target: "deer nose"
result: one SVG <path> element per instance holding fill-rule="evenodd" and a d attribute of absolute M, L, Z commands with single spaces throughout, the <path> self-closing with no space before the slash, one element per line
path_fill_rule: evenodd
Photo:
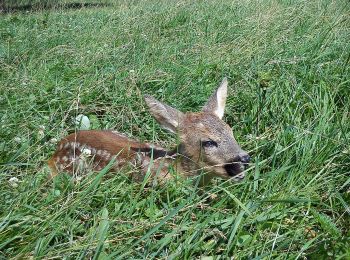
<path fill-rule="evenodd" d="M 243 154 L 239 156 L 240 161 L 243 163 L 249 163 L 251 158 L 250 157 L 248 154 Z"/>

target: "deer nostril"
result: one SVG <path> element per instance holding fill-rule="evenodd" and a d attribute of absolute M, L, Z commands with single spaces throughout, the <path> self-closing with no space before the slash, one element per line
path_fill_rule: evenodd
<path fill-rule="evenodd" d="M 244 163 L 249 163 L 251 158 L 250 157 L 248 154 L 239 156 L 240 157 L 240 161 Z"/>

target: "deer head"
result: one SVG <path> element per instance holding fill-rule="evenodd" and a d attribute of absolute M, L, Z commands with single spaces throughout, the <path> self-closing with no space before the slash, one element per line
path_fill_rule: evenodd
<path fill-rule="evenodd" d="M 232 179 L 236 181 L 242 180 L 245 176 L 243 171 L 250 160 L 248 153 L 241 149 L 241 148 L 233 136 L 231 128 L 222 120 L 226 102 L 228 80 L 224 78 L 217 90 L 214 92 L 200 112 L 190 112 L 184 113 L 163 103 L 146 94 L 145 100 L 152 114 L 162 127 L 171 132 L 177 134 L 180 141 L 178 148 L 178 152 L 182 156 L 181 165 L 184 170 L 195 171 L 197 175 L 203 170 L 213 177 L 217 176 L 226 179 Z"/>

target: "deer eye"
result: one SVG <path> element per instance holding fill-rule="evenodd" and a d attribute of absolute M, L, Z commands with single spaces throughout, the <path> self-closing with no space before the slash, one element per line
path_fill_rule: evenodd
<path fill-rule="evenodd" d="M 202 147 L 206 148 L 217 147 L 218 145 L 215 141 L 211 140 L 207 141 L 202 141 L 201 143 Z"/>

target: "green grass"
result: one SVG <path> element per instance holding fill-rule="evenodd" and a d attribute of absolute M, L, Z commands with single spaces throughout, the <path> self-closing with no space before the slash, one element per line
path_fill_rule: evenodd
<path fill-rule="evenodd" d="M 160 1 L 147 0 L 109 2 L 110 6 L 78 9 L 62 8 L 0 15 L 0 259 L 19 258 L 123 258 L 191 259 L 203 256 L 225 259 L 230 256 L 240 259 L 350 259 L 350 191 L 350 63 L 350 6 L 348 1 L 289 1 L 285 0 L 249 1 Z M 129 169 L 114 175 L 102 171 L 78 182 L 63 174 L 52 183 L 46 179 L 48 171 L 46 161 L 55 150 L 54 138 L 59 139 L 74 129 L 74 117 L 81 113 L 90 116 L 94 128 L 118 130 L 136 138 L 150 141 L 170 147 L 175 143 L 175 137 L 161 130 L 147 111 L 142 94 L 151 94 L 183 111 L 198 111 L 224 75 L 229 78 L 230 88 L 225 120 L 231 125 L 237 140 L 252 155 L 253 163 L 245 181 L 238 184 L 217 180 L 200 192 L 190 180 L 178 180 L 163 186 L 145 188 L 127 178 Z M 18 187 L 12 187 L 9 181 L 13 176 L 19 179 Z"/>

